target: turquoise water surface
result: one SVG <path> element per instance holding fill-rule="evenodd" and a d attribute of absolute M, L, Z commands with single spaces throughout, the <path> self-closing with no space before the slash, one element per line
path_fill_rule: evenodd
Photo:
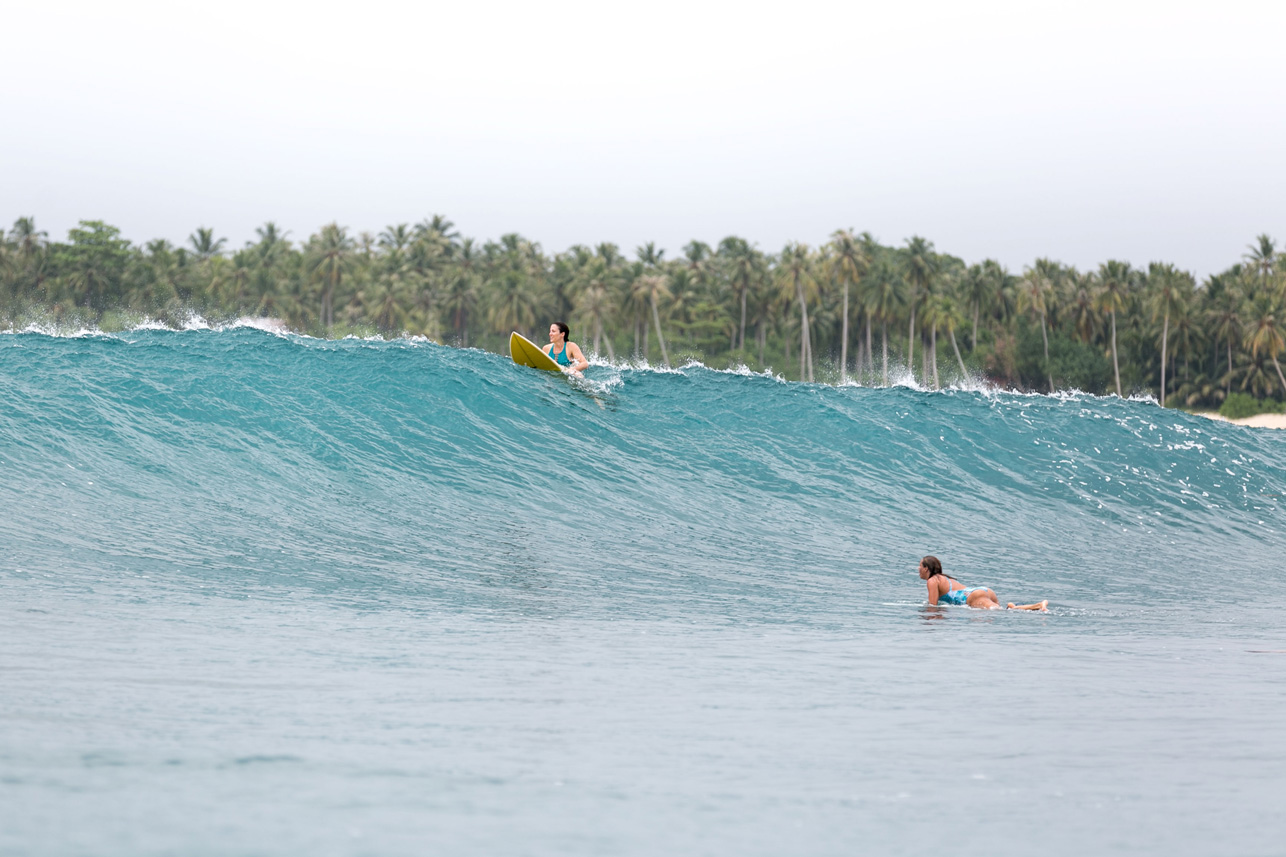
<path fill-rule="evenodd" d="M 409 341 L 323 341 L 239 328 L 58 337 L 29 331 L 0 337 L 0 854 L 81 854 L 1281 854 L 1286 787 L 1286 628 L 1280 613 L 1286 434 L 1218 423 L 1130 399 L 788 384 L 766 374 L 597 365 L 579 382 L 515 366 L 504 356 Z M 929 552 L 968 585 L 989 584 L 1004 601 L 1051 600 L 1048 615 L 928 608 L 915 566 Z"/>

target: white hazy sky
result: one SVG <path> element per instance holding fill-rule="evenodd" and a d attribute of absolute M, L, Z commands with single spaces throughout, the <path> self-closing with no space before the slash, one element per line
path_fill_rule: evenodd
<path fill-rule="evenodd" d="M 0 224 L 29 214 L 57 240 L 79 219 L 105 219 L 137 242 L 162 236 L 178 243 L 203 224 L 239 247 L 265 220 L 275 220 L 299 240 L 332 219 L 359 232 L 444 212 L 464 234 L 485 240 L 515 230 L 557 252 L 575 243 L 617 242 L 628 252 L 651 239 L 674 255 L 684 243 L 738 234 L 773 252 L 789 239 L 820 244 L 838 227 L 868 230 L 888 244 L 918 233 L 971 262 L 994 256 L 1015 270 L 1043 255 L 1088 268 L 1108 258 L 1173 261 L 1204 276 L 1236 261 L 1259 232 L 1286 238 L 1286 3 L 1214 2 L 786 2 L 515 3 L 145 2 L 53 2 L 5 4 L 0 52 Z"/>

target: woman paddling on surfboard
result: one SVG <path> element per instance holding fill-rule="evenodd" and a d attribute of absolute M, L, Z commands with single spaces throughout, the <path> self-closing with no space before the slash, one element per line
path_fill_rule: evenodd
<path fill-rule="evenodd" d="M 562 322 L 555 322 L 550 325 L 549 333 L 550 343 L 544 350 L 553 360 L 566 370 L 581 372 L 589 366 L 578 345 L 573 342 L 568 341 L 569 331 L 568 325 Z"/>
<path fill-rule="evenodd" d="M 925 556 L 919 566 L 919 574 L 921 579 L 926 581 L 929 603 L 935 606 L 941 603 L 985 609 L 1000 609 L 1000 604 L 994 591 L 987 587 L 965 587 L 952 577 L 945 574 L 939 559 L 934 556 Z M 1007 604 L 1008 609 L 1036 611 L 1046 611 L 1047 601 L 1043 600 L 1037 603 L 1024 605 Z"/>

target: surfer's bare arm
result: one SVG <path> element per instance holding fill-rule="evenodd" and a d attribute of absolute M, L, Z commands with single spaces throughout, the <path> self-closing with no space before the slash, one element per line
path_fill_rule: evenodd
<path fill-rule="evenodd" d="M 936 576 L 929 579 L 926 584 L 928 595 L 928 601 L 931 606 L 936 606 L 939 598 L 939 594 L 937 581 L 939 576 Z"/>
<path fill-rule="evenodd" d="M 571 369 L 577 371 L 582 371 L 588 368 L 589 365 L 578 345 L 574 343 L 568 343 L 568 347 L 572 361 Z"/>

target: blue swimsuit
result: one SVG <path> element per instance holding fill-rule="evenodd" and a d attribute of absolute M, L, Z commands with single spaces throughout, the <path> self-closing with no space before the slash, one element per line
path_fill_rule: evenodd
<path fill-rule="evenodd" d="M 967 602 L 969 594 L 976 590 L 989 590 L 991 587 L 979 586 L 981 587 L 968 587 L 956 590 L 952 590 L 939 596 L 939 602 L 950 604 L 954 606 L 967 606 Z"/>
<path fill-rule="evenodd" d="M 571 366 L 571 361 L 567 354 L 567 346 L 565 342 L 562 351 L 557 354 L 554 354 L 552 344 L 547 354 L 558 364 L 562 366 Z"/>

